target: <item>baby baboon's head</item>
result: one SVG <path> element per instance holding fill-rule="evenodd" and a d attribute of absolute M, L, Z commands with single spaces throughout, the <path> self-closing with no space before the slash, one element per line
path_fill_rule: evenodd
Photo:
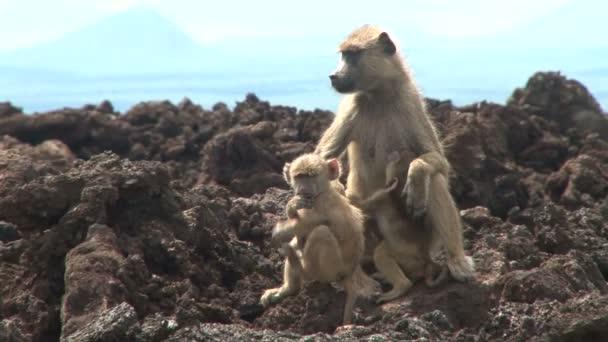
<path fill-rule="evenodd" d="M 324 192 L 330 188 L 330 182 L 339 178 L 340 174 L 340 166 L 337 159 L 333 159 L 326 161 L 316 154 L 311 153 L 300 156 L 290 163 L 284 168 L 284 177 L 294 190 L 296 195 L 306 196 L 314 198 L 320 193 Z"/>
<path fill-rule="evenodd" d="M 361 91 L 370 91 L 378 87 L 384 82 L 402 76 L 400 59 L 398 57 L 396 45 L 386 32 L 377 27 L 370 25 L 365 25 L 355 30 L 340 44 L 339 49 L 341 56 L 337 70 L 330 75 L 331 83 L 335 90 L 341 93 L 349 93 Z"/>

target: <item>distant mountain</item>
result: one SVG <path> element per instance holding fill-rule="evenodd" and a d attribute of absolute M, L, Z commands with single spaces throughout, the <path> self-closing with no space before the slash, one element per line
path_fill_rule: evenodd
<path fill-rule="evenodd" d="M 205 48 L 197 44 L 174 23 L 152 10 L 141 8 L 135 8 L 106 18 L 96 23 L 66 35 L 58 40 L 30 48 L 0 54 L 0 67 L 29 68 L 63 70 L 91 75 L 104 74 L 148 73 L 150 72 L 165 73 L 202 71 L 210 64 L 216 65 L 229 62 L 229 56 Z"/>

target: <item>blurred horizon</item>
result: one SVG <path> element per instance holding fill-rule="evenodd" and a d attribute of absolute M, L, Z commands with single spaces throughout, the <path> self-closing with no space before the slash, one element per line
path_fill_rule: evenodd
<path fill-rule="evenodd" d="M 367 23 L 379 25 L 394 34 L 425 96 L 453 102 L 458 105 L 486 100 L 503 104 L 516 87 L 522 87 L 535 71 L 559 71 L 567 77 L 582 82 L 606 110 L 608 106 L 608 42 L 600 25 L 608 4 L 600 1 L 542 0 L 530 3 L 520 0 L 510 2 L 470 0 L 456 2 L 444 0 L 379 1 L 374 3 L 353 1 L 290 3 L 270 0 L 254 3 L 235 1 L 204 3 L 191 0 L 162 1 L 158 0 L 58 0 L 50 2 L 30 0 L 0 0 L 0 101 L 10 101 L 27 112 L 44 111 L 110 100 L 120 112 L 142 101 L 166 99 L 177 102 L 185 96 L 207 108 L 220 101 L 232 106 L 250 92 L 274 104 L 293 106 L 308 110 L 318 108 L 335 111 L 340 98 L 330 87 L 327 78 L 337 61 L 336 45 L 353 29 Z"/>

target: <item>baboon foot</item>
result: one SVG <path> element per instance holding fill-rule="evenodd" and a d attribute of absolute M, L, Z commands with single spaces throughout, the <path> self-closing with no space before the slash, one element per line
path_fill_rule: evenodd
<path fill-rule="evenodd" d="M 400 286 L 394 286 L 391 290 L 387 292 L 382 294 L 376 301 L 378 304 L 390 301 L 402 296 L 406 293 L 408 292 L 412 285 L 410 282 L 409 284 L 405 284 Z"/>
<path fill-rule="evenodd" d="M 275 288 L 266 290 L 260 299 L 260 304 L 265 308 L 271 305 L 275 304 L 279 302 L 285 297 L 289 294 L 283 290 L 282 286 L 281 288 Z"/>
<path fill-rule="evenodd" d="M 447 265 L 450 271 L 450 273 L 457 281 L 464 282 L 474 279 L 474 263 L 473 259 L 469 256 L 465 256 L 464 258 L 460 259 L 456 259 L 448 260 Z"/>

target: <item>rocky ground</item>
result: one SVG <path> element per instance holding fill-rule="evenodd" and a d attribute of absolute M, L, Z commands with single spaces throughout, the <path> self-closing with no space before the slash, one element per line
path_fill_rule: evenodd
<path fill-rule="evenodd" d="M 115 113 L 110 102 L 28 116 L 9 103 L 0 104 L 0 341 L 295 341 L 404 341 L 608 341 L 608 121 L 584 85 L 554 73 L 536 73 L 522 89 L 516 89 L 506 105 L 480 103 L 457 108 L 448 101 L 428 100 L 430 111 L 438 125 L 453 166 L 452 191 L 462 211 L 467 252 L 475 258 L 478 272 L 476 281 L 464 284 L 452 281 L 434 290 L 417 284 L 407 296 L 381 306 L 359 301 L 354 325 L 339 328 L 344 292 L 329 285 L 311 283 L 299 294 L 265 310 L 257 303 L 263 289 L 280 285 L 282 262 L 277 251 L 268 245 L 270 232 L 290 194 L 280 174 L 283 163 L 311 149 L 334 116 L 330 111 L 298 112 L 295 108 L 271 105 L 250 94 L 232 110 L 220 102 L 208 111 L 186 99 L 180 103 L 142 103 L 123 114 Z"/>

